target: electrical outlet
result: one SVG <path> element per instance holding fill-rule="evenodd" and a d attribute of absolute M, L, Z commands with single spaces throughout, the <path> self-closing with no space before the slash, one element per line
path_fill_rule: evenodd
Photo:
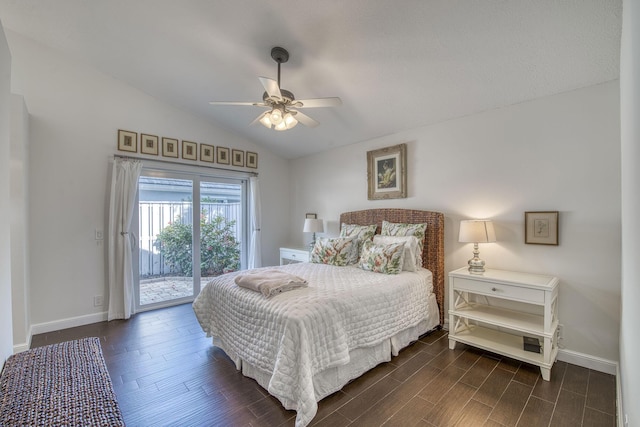
<path fill-rule="evenodd" d="M 103 296 L 101 295 L 97 295 L 95 296 L 94 297 L 94 307 L 99 307 L 103 306 Z"/>
<path fill-rule="evenodd" d="M 564 337 L 564 325 L 560 324 L 559 324 L 556 331 L 557 337 L 558 342 L 562 342 Z"/>
<path fill-rule="evenodd" d="M 102 230 L 100 229 L 95 229 L 95 240 L 102 240 L 104 239 L 104 235 Z"/>

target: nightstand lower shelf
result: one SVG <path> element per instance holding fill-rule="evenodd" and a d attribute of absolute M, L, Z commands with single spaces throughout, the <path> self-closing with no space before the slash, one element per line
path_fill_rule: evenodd
<path fill-rule="evenodd" d="M 466 344 L 489 351 L 504 355 L 524 362 L 539 366 L 544 380 L 549 381 L 550 377 L 550 371 L 557 355 L 558 350 L 557 347 L 553 348 L 550 353 L 550 362 L 545 362 L 543 354 L 536 353 L 523 350 L 523 345 L 522 336 L 518 336 L 492 329 L 476 325 L 470 325 L 467 329 L 457 332 L 449 336 L 450 349 L 455 348 L 455 343 L 458 342 Z"/>

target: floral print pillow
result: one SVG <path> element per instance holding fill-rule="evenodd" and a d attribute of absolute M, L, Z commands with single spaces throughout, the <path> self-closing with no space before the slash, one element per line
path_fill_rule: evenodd
<path fill-rule="evenodd" d="M 382 221 L 381 235 L 386 236 L 414 236 L 419 240 L 418 250 L 416 254 L 416 266 L 422 267 L 422 258 L 424 242 L 427 225 L 426 223 L 415 224 L 397 223 L 393 223 L 386 221 Z"/>
<path fill-rule="evenodd" d="M 368 240 L 371 241 L 374 235 L 377 228 L 377 224 L 369 225 L 361 225 L 341 223 L 340 237 L 354 237 L 358 240 L 357 245 L 357 249 L 354 253 L 354 257 L 349 264 L 356 264 L 359 259 L 363 243 Z"/>
<path fill-rule="evenodd" d="M 358 267 L 364 270 L 386 274 L 397 274 L 401 272 L 404 259 L 404 243 L 396 243 L 385 245 L 379 245 L 375 244 L 371 241 L 364 241 L 362 251 Z"/>
<path fill-rule="evenodd" d="M 390 236 L 374 235 L 373 242 L 378 245 L 382 244 L 403 243 L 404 245 L 404 259 L 402 267 L 402 271 L 409 271 L 414 272 L 417 270 L 416 263 L 416 256 L 418 249 L 418 239 L 414 236 Z"/>
<path fill-rule="evenodd" d="M 345 266 L 349 264 L 353 258 L 353 254 L 357 248 L 356 238 L 352 237 L 346 238 L 319 238 L 316 242 L 311 253 L 310 262 L 315 263 L 327 264 L 339 266 Z"/>

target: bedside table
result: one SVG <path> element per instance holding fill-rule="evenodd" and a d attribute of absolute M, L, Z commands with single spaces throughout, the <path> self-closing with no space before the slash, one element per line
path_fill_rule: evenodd
<path fill-rule="evenodd" d="M 309 258 L 310 256 L 308 248 L 280 247 L 280 265 L 285 265 L 295 263 L 305 262 L 309 262 Z"/>
<path fill-rule="evenodd" d="M 558 351 L 557 341 L 558 315 L 558 277 L 489 269 L 483 274 L 471 274 L 465 266 L 449 273 L 449 348 L 454 349 L 457 342 L 463 343 L 539 366 L 544 380 L 549 381 L 551 368 L 556 359 Z M 523 350 L 523 336 L 538 338 L 542 344 L 540 353 Z"/>

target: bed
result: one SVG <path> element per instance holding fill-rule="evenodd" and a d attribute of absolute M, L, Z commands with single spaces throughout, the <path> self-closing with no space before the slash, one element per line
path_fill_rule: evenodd
<path fill-rule="evenodd" d="M 381 363 L 389 361 L 402 349 L 426 333 L 442 326 L 444 317 L 444 221 L 443 214 L 429 211 L 398 209 L 372 209 L 341 214 L 339 223 L 364 226 L 376 224 L 376 233 L 380 233 L 383 221 L 406 224 L 426 224 L 421 256 L 423 268 L 392 274 L 383 274 L 364 270 L 355 266 L 338 266 L 319 263 L 303 263 L 280 266 L 276 270 L 307 280 L 307 286 L 266 298 L 260 293 L 237 286 L 234 279 L 248 272 L 235 272 L 220 276 L 207 284 L 193 303 L 194 310 L 201 326 L 216 346 L 223 349 L 243 374 L 254 379 L 288 409 L 297 411 L 295 426 L 306 426 L 316 414 L 318 401 L 342 388 L 345 384 Z M 257 274 L 275 267 L 266 267 L 250 272 Z"/>

